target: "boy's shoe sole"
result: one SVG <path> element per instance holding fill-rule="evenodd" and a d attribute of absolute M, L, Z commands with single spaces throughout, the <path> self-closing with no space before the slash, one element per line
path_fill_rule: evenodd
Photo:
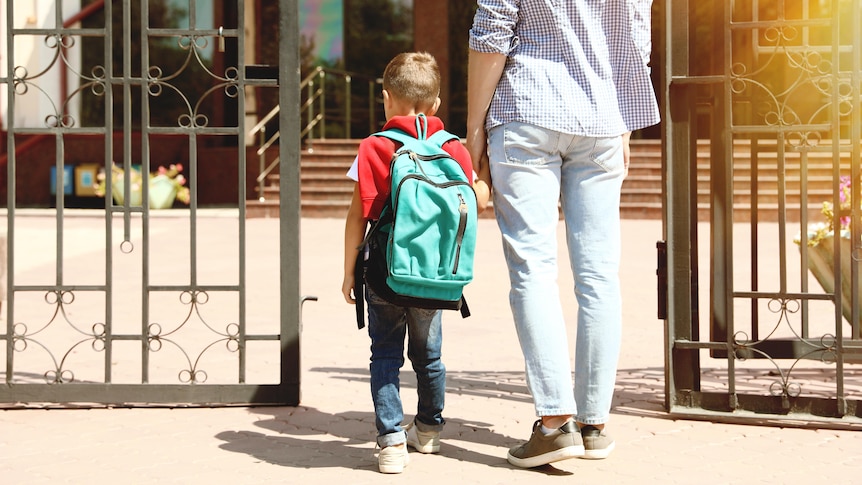
<path fill-rule="evenodd" d="M 434 453 L 438 453 L 440 449 L 440 443 L 439 432 L 421 432 L 414 421 L 402 427 L 406 431 L 407 439 L 407 445 L 413 448 L 418 452 L 427 454 Z"/>
<path fill-rule="evenodd" d="M 397 474 L 402 472 L 409 462 L 409 455 L 405 444 L 391 446 L 381 449 L 378 455 L 378 468 L 381 473 L 390 474 Z"/>
<path fill-rule="evenodd" d="M 615 441 L 601 430 L 594 426 L 590 425 L 586 425 L 580 430 L 585 450 L 582 458 L 587 459 L 603 459 L 607 458 L 615 446 Z"/>
<path fill-rule="evenodd" d="M 541 420 L 537 420 L 534 424 L 531 436 L 527 442 L 511 448 L 507 455 L 507 459 L 510 464 L 523 468 L 532 468 L 567 459 L 584 456 L 585 451 L 581 436 L 576 427 L 571 421 L 549 435 L 544 435 L 541 430 Z"/>

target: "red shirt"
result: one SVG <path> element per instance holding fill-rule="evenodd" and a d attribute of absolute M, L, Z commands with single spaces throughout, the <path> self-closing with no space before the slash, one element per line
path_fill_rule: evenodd
<path fill-rule="evenodd" d="M 360 143 L 357 160 L 358 179 L 360 196 L 362 204 L 362 214 L 364 218 L 372 220 L 377 219 L 390 193 L 391 184 L 390 169 L 390 160 L 400 144 L 387 138 L 378 136 L 369 136 Z M 443 150 L 450 154 L 461 166 L 467 177 L 471 182 L 473 172 L 471 159 L 468 152 L 459 139 L 454 139 L 442 145 Z M 416 122 L 416 116 L 394 116 L 388 120 L 383 129 L 397 128 L 412 136 L 417 137 Z M 441 120 L 434 116 L 427 116 L 427 138 L 438 131 L 445 129 Z"/>

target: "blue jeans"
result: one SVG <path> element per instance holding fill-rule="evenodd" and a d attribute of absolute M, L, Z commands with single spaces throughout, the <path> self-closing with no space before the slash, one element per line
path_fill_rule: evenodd
<path fill-rule="evenodd" d="M 601 138 L 582 137 L 548 130 L 529 124 L 515 122 L 493 128 L 489 133 L 489 154 L 494 194 L 494 209 L 501 233 L 511 286 L 509 298 L 515 324 L 525 361 L 527 380 L 538 416 L 574 415 L 578 421 L 587 424 L 601 424 L 608 420 L 613 394 L 621 341 L 621 299 L 618 273 L 621 247 L 619 208 L 621 184 L 625 176 L 621 137 Z M 561 202 L 565 221 L 566 239 L 578 308 L 573 386 L 567 332 L 559 296 L 557 254 L 558 202 Z"/>
<path fill-rule="evenodd" d="M 390 304 L 381 298 L 366 285 L 366 300 L 368 304 L 368 330 L 371 341 L 371 361 L 370 366 L 371 390 L 376 416 L 375 421 L 378 433 L 377 442 L 381 448 L 406 442 L 406 434 L 402 427 L 403 411 L 400 395 L 399 372 L 404 363 L 404 352 L 405 334 L 408 340 L 407 355 L 411 362 L 417 379 L 418 407 L 415 422 L 420 431 L 440 431 L 445 422 L 442 416 L 445 396 L 445 368 L 441 359 L 442 330 L 441 325 L 441 311 L 402 307 Z"/>

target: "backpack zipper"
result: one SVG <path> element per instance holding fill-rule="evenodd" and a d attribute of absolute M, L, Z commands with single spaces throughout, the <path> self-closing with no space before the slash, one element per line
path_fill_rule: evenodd
<path fill-rule="evenodd" d="M 459 191 L 458 196 L 460 201 L 459 210 L 460 215 L 459 218 L 459 224 L 456 236 L 456 250 L 453 270 L 451 274 L 456 274 L 457 272 L 460 256 L 460 252 L 467 223 L 468 207 L 463 196 Z"/>

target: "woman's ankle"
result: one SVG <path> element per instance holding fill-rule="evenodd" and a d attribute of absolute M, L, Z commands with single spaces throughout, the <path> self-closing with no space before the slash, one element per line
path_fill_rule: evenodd
<path fill-rule="evenodd" d="M 581 429 L 585 427 L 586 426 L 592 426 L 600 430 L 604 430 L 605 425 L 604 423 L 598 424 L 594 424 L 590 425 L 580 422 L 576 423 L 579 429 Z"/>
<path fill-rule="evenodd" d="M 563 415 L 561 416 L 542 416 L 541 418 L 542 424 L 545 428 L 550 429 L 556 429 L 562 427 L 565 423 L 571 419 L 572 415 Z"/>

